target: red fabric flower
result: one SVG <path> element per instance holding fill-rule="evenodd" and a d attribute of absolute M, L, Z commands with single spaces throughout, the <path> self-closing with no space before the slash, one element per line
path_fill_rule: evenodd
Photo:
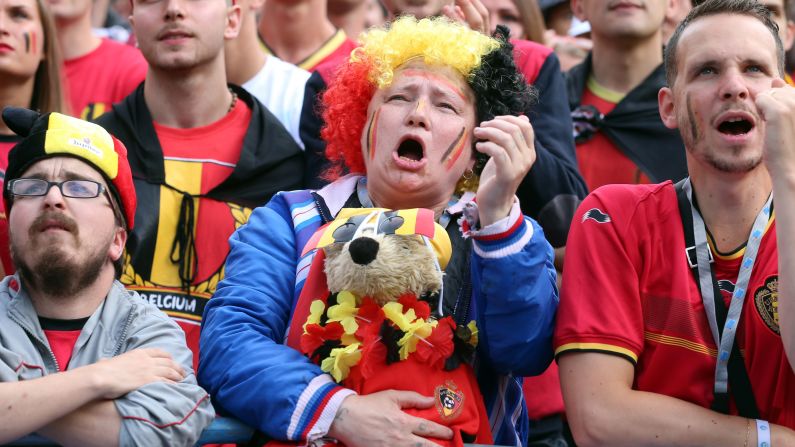
<path fill-rule="evenodd" d="M 367 379 L 383 369 L 386 363 L 386 346 L 381 342 L 379 332 L 368 332 L 362 340 L 362 356 L 359 365 L 362 378 Z M 380 327 L 380 325 L 373 327 Z"/>
<path fill-rule="evenodd" d="M 417 343 L 417 349 L 414 355 L 418 356 L 418 360 L 438 369 L 443 368 L 446 360 L 453 354 L 454 348 L 453 338 L 455 323 L 451 317 L 446 317 L 438 321 L 437 327 L 433 330 L 429 336 Z"/>
<path fill-rule="evenodd" d="M 325 326 L 321 326 L 318 324 L 310 324 L 305 327 L 306 332 L 302 336 L 300 342 L 301 352 L 311 356 L 314 351 L 320 347 L 326 340 L 340 340 L 344 331 L 344 330 L 341 324 L 337 322 L 330 322 Z"/>
<path fill-rule="evenodd" d="M 414 309 L 415 315 L 419 318 L 426 320 L 430 317 L 430 307 L 427 302 L 418 300 L 415 294 L 406 293 L 400 296 L 398 302 L 402 304 L 404 312 L 406 312 L 410 309 Z"/>
<path fill-rule="evenodd" d="M 358 339 L 364 340 L 370 336 L 379 336 L 380 328 L 385 318 L 383 311 L 371 298 L 367 297 L 362 300 L 357 316 L 357 319 L 359 326 L 355 334 Z"/>

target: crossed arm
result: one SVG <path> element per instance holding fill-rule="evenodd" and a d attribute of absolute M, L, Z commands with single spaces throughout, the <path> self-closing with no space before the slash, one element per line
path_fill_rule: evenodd
<path fill-rule="evenodd" d="M 9 442 L 34 432 L 38 432 L 63 445 L 103 446 L 118 445 L 121 425 L 121 418 L 112 400 L 149 383 L 156 381 L 176 382 L 182 379 L 184 372 L 181 366 L 172 360 L 170 354 L 157 349 L 137 349 L 113 358 L 90 365 L 32 380 L 0 383 L 0 421 L 0 443 Z"/>
<path fill-rule="evenodd" d="M 670 396 L 633 390 L 634 366 L 624 358 L 604 353 L 579 352 L 563 354 L 559 359 L 559 371 L 568 420 L 577 444 L 582 447 L 611 445 L 615 447 L 644 445 L 648 447 L 663 446 L 732 446 L 757 445 L 756 422 L 742 417 L 725 415 Z M 787 428 L 771 424 L 771 445 L 795 445 L 795 432 Z"/>

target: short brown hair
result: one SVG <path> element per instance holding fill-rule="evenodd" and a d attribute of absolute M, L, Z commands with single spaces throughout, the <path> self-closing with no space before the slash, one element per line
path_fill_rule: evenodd
<path fill-rule="evenodd" d="M 779 29 L 777 25 L 771 18 L 769 9 L 754 0 L 706 0 L 697 5 L 680 23 L 670 38 L 664 53 L 664 60 L 667 85 L 672 88 L 677 72 L 677 56 L 676 52 L 679 40 L 685 29 L 692 23 L 700 18 L 721 14 L 728 14 L 743 15 L 755 18 L 765 25 L 773 36 L 776 44 L 777 62 L 780 76 L 784 77 L 784 52 L 783 45 L 778 33 Z"/>

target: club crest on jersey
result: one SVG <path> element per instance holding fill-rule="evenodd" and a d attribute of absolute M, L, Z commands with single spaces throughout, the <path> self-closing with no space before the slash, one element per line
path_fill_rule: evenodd
<path fill-rule="evenodd" d="M 582 222 L 585 222 L 587 220 L 593 220 L 598 223 L 607 223 L 611 222 L 610 216 L 597 208 L 592 208 L 583 214 L 582 218 Z"/>
<path fill-rule="evenodd" d="M 450 420 L 456 418 L 462 411 L 465 399 L 465 396 L 463 392 L 459 390 L 453 381 L 449 380 L 443 385 L 437 386 L 434 393 L 436 398 L 436 408 L 443 420 Z"/>
<path fill-rule="evenodd" d="M 775 275 L 767 278 L 763 286 L 759 287 L 754 293 L 754 300 L 756 308 L 759 314 L 768 327 L 775 333 L 780 335 L 778 307 L 778 277 Z"/>

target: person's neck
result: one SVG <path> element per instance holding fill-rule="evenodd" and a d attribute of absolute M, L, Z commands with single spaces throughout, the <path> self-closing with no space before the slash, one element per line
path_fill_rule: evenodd
<path fill-rule="evenodd" d="M 303 2 L 279 1 L 267 1 L 263 8 L 263 13 L 259 23 L 259 32 L 261 37 L 272 51 L 281 59 L 294 64 L 299 63 L 317 51 L 336 31 L 334 26 L 328 19 L 326 15 L 326 0 L 312 0 Z"/>
<path fill-rule="evenodd" d="M 703 170 L 691 171 L 691 181 L 700 212 L 713 237 L 718 251 L 724 253 L 731 252 L 747 241 L 756 217 L 766 202 L 772 190 L 771 178 L 764 166 L 761 164 L 750 172 L 741 174 L 722 173 L 710 168 L 710 172 Z"/>
<path fill-rule="evenodd" d="M 93 34 L 90 21 L 90 15 L 87 14 L 79 19 L 71 21 L 59 21 L 56 27 L 57 41 L 63 57 L 67 61 L 88 54 L 100 45 L 101 39 Z"/>
<path fill-rule="evenodd" d="M 25 79 L 13 78 L 8 78 L 0 78 L 0 104 L 4 107 L 14 106 L 27 108 L 31 107 L 31 99 L 33 95 L 33 91 L 35 80 L 33 76 Z M 10 135 L 14 134 L 8 127 L 3 120 L 0 120 L 0 135 Z"/>
<path fill-rule="evenodd" d="M 657 33 L 648 39 L 619 42 L 615 39 L 607 40 L 594 36 L 592 55 L 592 67 L 591 74 L 599 84 L 608 89 L 625 94 L 628 93 L 639 85 L 662 63 L 662 44 L 660 35 Z"/>
<path fill-rule="evenodd" d="M 349 8 L 334 8 L 330 6 L 327 15 L 332 24 L 337 28 L 344 30 L 347 36 L 354 39 L 364 30 L 367 10 L 367 2 L 360 2 L 359 4 Z"/>
<path fill-rule="evenodd" d="M 37 313 L 41 317 L 66 320 L 90 317 L 108 295 L 115 278 L 115 272 L 113 266 L 108 264 L 103 269 L 95 281 L 90 285 L 72 296 L 65 297 L 49 295 L 31 288 L 25 283 L 26 290 Z"/>
<path fill-rule="evenodd" d="M 249 14 L 243 21 L 238 37 L 225 43 L 225 60 L 226 74 L 228 82 L 238 85 L 243 85 L 254 77 L 263 67 L 267 60 L 268 54 L 262 47 L 259 41 L 257 33 L 257 24 L 254 14 Z"/>
<path fill-rule="evenodd" d="M 204 66 L 183 70 L 161 70 L 150 66 L 144 85 L 144 98 L 153 120 L 159 124 L 169 127 L 186 129 L 205 126 L 217 121 L 227 114 L 233 97 L 227 86 L 223 63 L 223 54 L 217 60 Z"/>

